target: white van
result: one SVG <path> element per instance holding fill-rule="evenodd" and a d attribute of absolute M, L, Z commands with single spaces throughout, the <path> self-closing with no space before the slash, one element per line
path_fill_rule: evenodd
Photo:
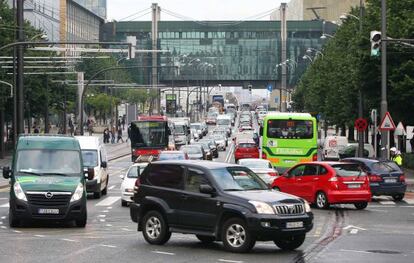
<path fill-rule="evenodd" d="M 343 136 L 338 136 L 334 135 L 336 136 L 327 136 L 324 141 L 322 154 L 323 160 L 339 160 L 339 152 L 345 148 L 348 144 L 348 140 L 347 137 Z"/>
<path fill-rule="evenodd" d="M 90 168 L 94 168 L 95 175 L 93 179 L 86 181 L 86 189 L 88 193 L 93 193 L 94 198 L 99 198 L 103 195 L 106 195 L 108 186 L 109 176 L 107 170 L 107 156 L 105 148 L 98 137 L 92 136 L 76 136 L 76 139 L 78 139 L 81 149 L 84 167 Z"/>

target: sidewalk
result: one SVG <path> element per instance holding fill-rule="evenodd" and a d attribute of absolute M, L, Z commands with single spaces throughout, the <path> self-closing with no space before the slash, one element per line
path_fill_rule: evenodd
<path fill-rule="evenodd" d="M 414 170 L 403 168 L 404 173 L 406 178 L 407 187 L 407 191 L 410 192 L 414 192 Z"/>

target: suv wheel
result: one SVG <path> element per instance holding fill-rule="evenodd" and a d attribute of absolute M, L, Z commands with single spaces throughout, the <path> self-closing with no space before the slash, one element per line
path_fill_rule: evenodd
<path fill-rule="evenodd" d="M 327 197 L 325 193 L 323 192 L 319 192 L 316 194 L 316 198 L 315 203 L 317 208 L 321 209 L 325 209 L 329 207 L 329 205 Z"/>
<path fill-rule="evenodd" d="M 402 201 L 404 197 L 404 194 L 396 194 L 392 196 L 395 201 Z"/>
<path fill-rule="evenodd" d="M 200 235 L 196 235 L 197 239 L 203 243 L 204 244 L 209 244 L 214 242 L 215 241 L 215 237 L 209 236 Z"/>
<path fill-rule="evenodd" d="M 361 203 L 356 203 L 353 205 L 357 208 L 355 209 L 361 210 L 366 208 L 368 204 L 367 202 L 363 202 Z"/>
<path fill-rule="evenodd" d="M 143 226 L 143 235 L 146 241 L 150 244 L 161 245 L 165 244 L 169 240 L 171 236 L 171 232 L 168 231 L 168 227 L 166 222 L 161 214 L 157 211 L 153 210 L 146 213 L 142 220 Z"/>
<path fill-rule="evenodd" d="M 303 235 L 290 236 L 283 239 L 278 239 L 273 241 L 276 245 L 277 246 L 283 250 L 293 250 L 301 246 L 305 240 L 306 234 L 301 234 Z"/>
<path fill-rule="evenodd" d="M 223 244 L 226 250 L 233 252 L 242 253 L 247 252 L 252 249 L 255 244 L 256 240 L 255 239 L 247 228 L 246 224 L 243 219 L 237 218 L 229 218 L 224 224 L 222 231 L 222 236 Z"/>

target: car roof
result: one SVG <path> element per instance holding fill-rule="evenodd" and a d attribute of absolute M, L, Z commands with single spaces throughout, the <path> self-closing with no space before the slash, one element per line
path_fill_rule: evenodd
<path fill-rule="evenodd" d="M 17 150 L 30 149 L 51 149 L 72 150 L 80 150 L 79 142 L 74 138 L 76 137 L 61 135 L 20 135 L 18 139 Z"/>
<path fill-rule="evenodd" d="M 269 163 L 270 161 L 266 159 L 254 158 L 242 158 L 244 159 L 240 159 L 239 162 L 247 161 L 248 162 L 254 161 L 257 162 L 255 161 L 260 162 L 264 162 Z"/>
<path fill-rule="evenodd" d="M 380 161 L 378 160 L 373 158 L 369 158 L 353 157 L 348 157 L 350 158 L 345 158 L 342 160 L 347 161 L 353 161 L 351 160 L 367 163 L 375 163 Z"/>
<path fill-rule="evenodd" d="M 236 143 L 239 144 L 244 143 L 255 144 L 254 140 L 250 139 L 241 139 Z"/>
<path fill-rule="evenodd" d="M 241 167 L 238 165 L 229 163 L 217 162 L 198 160 L 167 160 L 163 161 L 158 161 L 153 164 L 162 165 L 168 165 L 166 164 L 175 165 L 188 165 L 197 166 L 201 168 L 212 169 L 218 169 L 230 167 Z"/>
<path fill-rule="evenodd" d="M 182 151 L 161 151 L 160 154 L 184 154 L 184 152 Z"/>
<path fill-rule="evenodd" d="M 146 162 L 140 162 L 138 163 L 134 163 L 129 167 L 131 168 L 132 167 L 136 167 L 141 166 L 139 167 L 146 166 L 150 163 Z"/>

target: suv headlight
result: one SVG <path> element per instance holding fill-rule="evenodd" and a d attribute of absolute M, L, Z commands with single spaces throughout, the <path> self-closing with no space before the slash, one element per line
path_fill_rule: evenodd
<path fill-rule="evenodd" d="M 305 200 L 303 200 L 304 202 L 305 212 L 307 213 L 311 212 L 311 208 L 309 203 Z"/>
<path fill-rule="evenodd" d="M 274 214 L 274 211 L 272 207 L 268 204 L 263 202 L 257 201 L 249 201 L 249 203 L 253 205 L 255 208 L 257 213 L 260 214 Z"/>
<path fill-rule="evenodd" d="M 15 196 L 20 200 L 27 201 L 26 195 L 25 194 L 19 182 L 15 182 L 13 187 Z"/>
<path fill-rule="evenodd" d="M 79 183 L 70 201 L 71 202 L 77 201 L 81 199 L 83 195 L 84 191 L 84 187 L 82 183 Z"/>

